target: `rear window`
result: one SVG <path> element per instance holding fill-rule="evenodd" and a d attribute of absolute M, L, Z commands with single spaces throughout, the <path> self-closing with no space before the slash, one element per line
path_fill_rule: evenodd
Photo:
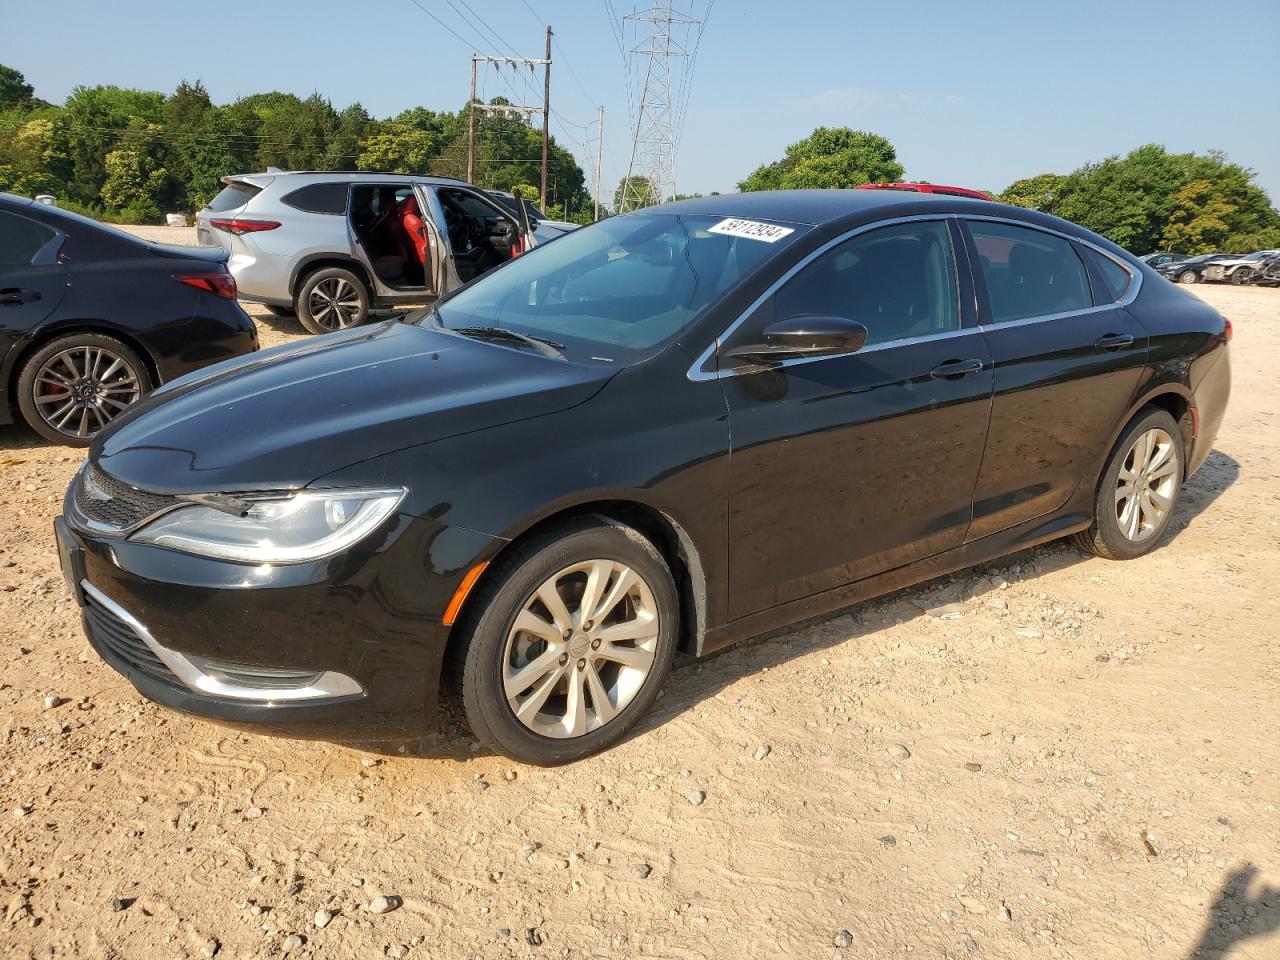
<path fill-rule="evenodd" d="M 297 209 L 312 213 L 341 215 L 347 213 L 348 195 L 348 184 L 340 182 L 312 184 L 296 190 L 281 198 L 282 202 Z"/>
<path fill-rule="evenodd" d="M 993 324 L 1079 311 L 1094 305 L 1084 265 L 1067 239 L 1037 230 L 1000 222 L 968 221 L 987 287 Z"/>
<path fill-rule="evenodd" d="M 1132 282 L 1132 275 L 1113 259 L 1085 246 L 1085 254 L 1102 280 L 1103 290 L 1097 291 L 1095 299 L 1098 303 L 1115 302 L 1124 298 Z"/>
<path fill-rule="evenodd" d="M 206 209 L 215 212 L 224 212 L 241 207 L 260 192 L 261 188 L 245 182 L 236 181 L 228 185 L 217 195 L 211 200 Z"/>
<path fill-rule="evenodd" d="M 30 265 L 44 246 L 57 238 L 57 233 L 48 227 L 23 217 L 0 211 L 0 267 Z"/>

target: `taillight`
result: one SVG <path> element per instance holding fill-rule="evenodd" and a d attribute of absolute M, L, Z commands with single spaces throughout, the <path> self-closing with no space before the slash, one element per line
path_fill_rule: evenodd
<path fill-rule="evenodd" d="M 244 219 L 212 219 L 208 221 L 210 226 L 237 235 L 273 230 L 282 225 L 276 221 Z"/>
<path fill-rule="evenodd" d="M 174 274 L 173 278 L 182 283 L 226 299 L 235 299 L 237 295 L 237 289 L 234 277 L 227 273 L 210 273 L 206 274 Z"/>
<path fill-rule="evenodd" d="M 1233 335 L 1233 325 L 1229 319 L 1224 319 L 1224 335 L 1226 342 L 1231 342 Z"/>

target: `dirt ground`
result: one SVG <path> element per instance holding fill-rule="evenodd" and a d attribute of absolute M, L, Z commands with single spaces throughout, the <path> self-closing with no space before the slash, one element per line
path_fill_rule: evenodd
<path fill-rule="evenodd" d="M 0 641 L 7 653 L 0 683 L 0 956 L 124 958 L 276 957 L 809 958 L 1280 958 L 1280 606 L 1275 585 L 1280 566 L 1280 289 L 1195 288 L 1234 321 L 1234 399 L 1215 453 L 1187 486 L 1170 539 L 1153 556 L 1127 564 L 1087 558 L 1068 545 L 1052 544 L 681 665 L 640 733 L 608 754 L 554 771 L 512 765 L 455 736 L 451 759 L 371 752 L 232 731 L 149 704 L 90 651 L 58 571 L 49 525 L 81 454 L 39 442 L 23 427 L 0 428 Z M 297 324 L 260 315 L 268 344 L 299 334 Z M 369 910 L 384 895 L 392 911 Z"/>

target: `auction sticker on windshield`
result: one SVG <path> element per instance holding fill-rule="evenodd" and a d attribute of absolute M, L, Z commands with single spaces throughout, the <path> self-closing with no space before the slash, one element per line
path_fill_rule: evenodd
<path fill-rule="evenodd" d="M 772 243 L 784 238 L 795 231 L 794 229 L 756 221 L 736 218 L 728 218 L 708 228 L 707 232 L 750 239 Z"/>

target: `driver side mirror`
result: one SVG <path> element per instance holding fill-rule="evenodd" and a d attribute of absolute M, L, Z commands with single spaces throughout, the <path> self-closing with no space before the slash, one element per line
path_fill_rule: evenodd
<path fill-rule="evenodd" d="M 732 347 L 723 353 L 725 358 L 736 364 L 769 365 L 797 357 L 813 357 L 851 354 L 864 347 L 869 332 L 863 324 L 844 317 L 807 315 L 798 315 L 771 324 L 764 329 L 760 342 Z"/>

